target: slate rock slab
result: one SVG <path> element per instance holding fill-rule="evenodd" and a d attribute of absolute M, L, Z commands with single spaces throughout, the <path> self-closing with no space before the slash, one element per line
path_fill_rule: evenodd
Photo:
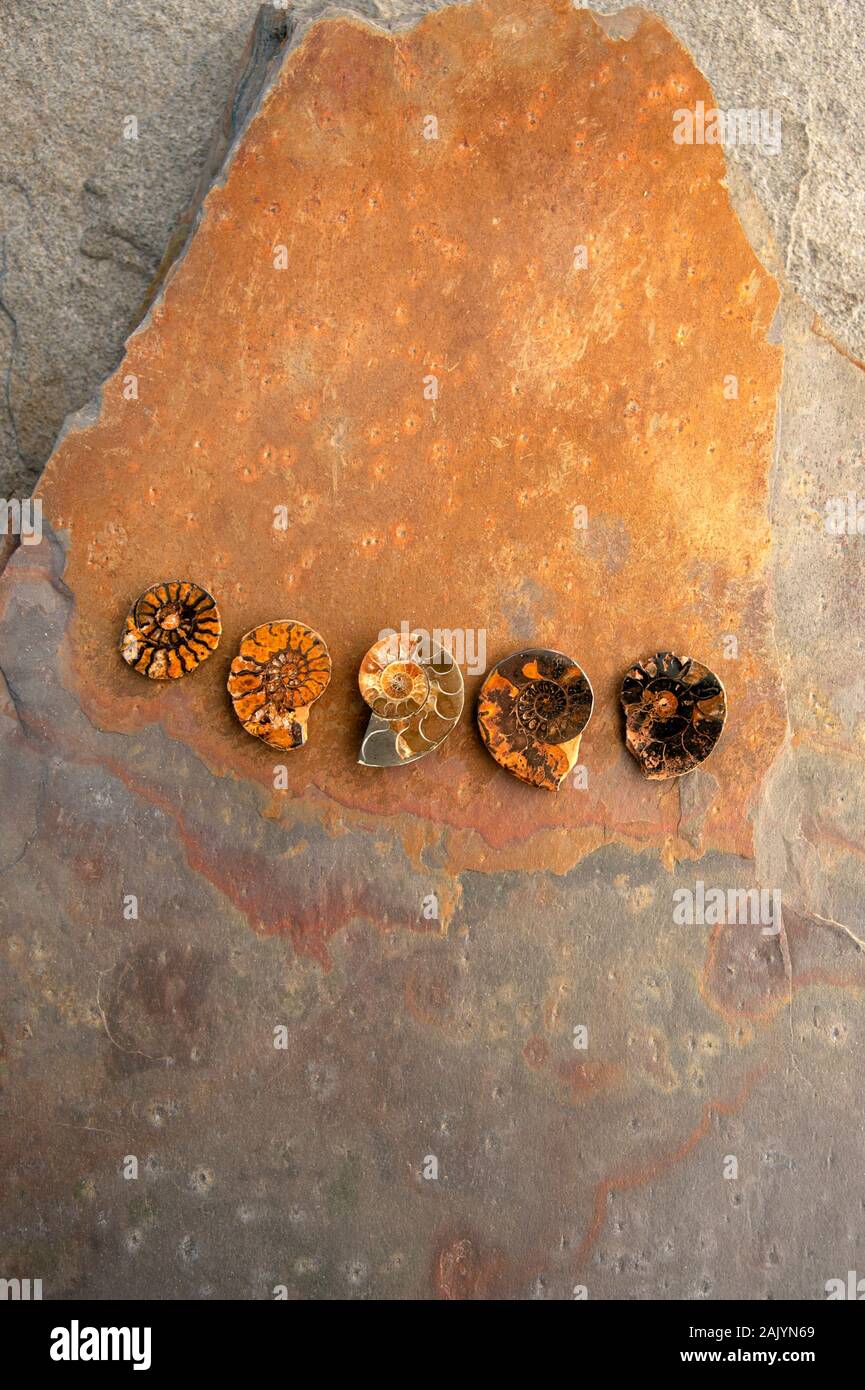
<path fill-rule="evenodd" d="M 738 1242 L 757 1243 L 763 1297 L 779 1262 L 754 1159 L 740 1196 L 720 1177 L 723 1155 L 757 1145 L 754 1115 L 785 1123 L 786 1009 L 796 986 L 790 933 L 674 923 L 674 894 L 702 880 L 746 893 L 754 887 L 755 814 L 788 727 L 774 619 L 768 502 L 782 356 L 772 327 L 779 295 L 730 209 L 719 148 L 672 142 L 673 110 L 712 95 L 687 55 L 657 20 L 639 16 L 614 38 L 596 18 L 558 1 L 496 0 L 447 9 L 394 36 L 344 16 L 324 20 L 278 54 L 270 84 L 96 409 L 69 427 L 40 482 L 47 536 L 11 557 L 1 584 L 4 915 L 9 924 L 4 1158 L 14 1273 L 45 1277 L 48 1294 L 144 1297 L 435 1297 L 706 1296 L 755 1288 Z M 482 638 L 488 665 L 527 642 L 571 651 L 592 677 L 597 709 L 580 747 L 589 782 L 550 796 L 516 783 L 487 756 L 467 714 L 438 754 L 393 772 L 356 766 L 366 711 L 355 687 L 358 662 L 383 628 L 402 624 Z M 617 696 L 623 670 L 654 650 L 684 650 L 718 668 L 727 638 L 727 730 L 696 785 L 647 784 L 624 748 Z M 224 686 L 240 635 L 263 621 L 289 616 L 326 636 L 334 671 L 306 747 L 280 758 L 238 728 Z M 123 665 L 116 644 L 129 602 L 151 583 L 183 574 L 214 594 L 223 618 L 222 644 L 198 674 L 160 689 Z M 798 931 L 816 976 L 839 936 L 802 917 Z M 612 1210 L 632 1193 L 640 1200 L 635 1232 Z M 858 956 L 832 977 L 861 987 Z M 796 1169 L 803 1194 L 812 1180 L 810 1151 Z M 466 672 L 469 708 L 483 674 Z"/>

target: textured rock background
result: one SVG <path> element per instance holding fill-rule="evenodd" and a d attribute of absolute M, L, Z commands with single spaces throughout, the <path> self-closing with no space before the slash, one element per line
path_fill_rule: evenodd
<path fill-rule="evenodd" d="M 3 1246 L 20 1276 L 44 1275 L 48 1294 L 268 1297 L 277 1282 L 301 1296 L 568 1297 L 578 1279 L 597 1297 L 822 1297 L 825 1279 L 862 1266 L 862 915 L 863 795 L 862 537 L 828 537 L 822 522 L 826 498 L 860 490 L 864 374 L 811 328 L 813 313 L 789 289 L 783 222 L 752 194 L 742 159 L 730 174 L 750 243 L 784 288 L 781 320 L 770 336 L 785 345 L 771 492 L 774 546 L 765 550 L 765 492 L 737 519 L 740 561 L 771 559 L 776 611 L 760 666 L 780 670 L 784 689 L 766 709 L 772 736 L 746 777 L 759 778 L 767 753 L 777 753 L 758 805 L 741 808 L 738 842 L 703 831 L 716 786 L 711 766 L 666 797 L 635 797 L 636 838 L 602 845 L 565 836 L 570 863 L 548 842 L 550 872 L 537 872 L 537 837 L 524 865 L 470 861 L 465 840 L 436 840 L 313 793 L 285 810 L 251 770 L 251 750 L 232 741 L 233 767 L 220 762 L 230 719 L 211 686 L 167 692 L 132 689 L 123 708 L 97 648 L 79 639 L 108 620 L 136 552 L 99 505 L 78 510 L 70 554 L 55 540 L 16 552 L 3 578 L 0 753 L 7 814 L 0 827 L 0 893 L 8 998 L 4 1019 Z M 700 877 L 709 884 L 777 886 L 785 895 L 784 933 L 772 939 L 742 928 L 671 930 L 670 894 Z M 405 919 L 430 886 L 442 894 L 449 934 Z M 500 777 L 463 731 L 446 755 Z M 727 88 L 716 79 L 719 102 L 781 106 L 780 99 Z M 132 927 L 120 918 L 121 894 L 143 883 L 141 920 Z M 595 1032 L 587 1059 L 571 1048 L 572 1021 L 588 1016 Z M 58 454 L 47 496 L 77 512 Z M 619 745 L 608 705 L 592 734 L 609 754 Z M 597 635 L 612 670 L 616 639 L 606 609 Z M 749 10 L 727 8 L 716 20 L 727 41 Z M 126 1152 L 142 1158 L 140 1181 L 124 1184 L 119 1167 Z M 289 1025 L 290 1053 L 269 1047 L 274 1019 Z M 598 558 L 614 588 L 617 545 L 604 544 Z M 439 1155 L 441 1182 L 422 1181 L 423 1154 Z M 792 45 L 783 69 L 805 71 L 802 45 Z M 766 617 L 750 605 L 744 631 L 763 633 Z M 723 1181 L 722 1162 L 737 1154 L 740 1179 Z M 753 344 L 765 353 L 765 318 L 757 317 Z M 155 714 L 160 693 L 172 699 L 170 719 Z M 448 812 L 449 773 L 433 813 Z M 731 724 L 729 751 L 748 758 Z M 80 468 L 82 436 L 65 447 Z M 515 815 L 517 786 L 500 793 Z M 105 580 L 88 588 L 90 560 Z M 349 749 L 349 722 L 334 735 Z M 754 183 L 779 175 L 757 166 Z M 200 694 L 210 718 L 193 717 Z"/>
<path fill-rule="evenodd" d="M 120 352 L 173 227 L 193 194 L 257 9 L 256 0 L 128 0 L 6 0 L 0 12 L 0 229 L 0 362 L 7 388 L 0 406 L 0 495 L 28 492 L 47 458 L 65 414 L 89 402 Z M 762 203 L 792 284 L 849 350 L 865 358 L 865 243 L 861 234 L 865 178 L 859 99 L 865 62 L 865 0 L 660 0 L 653 8 L 686 44 L 724 107 L 778 108 L 784 119 L 783 151 L 774 159 L 745 148 L 734 152 Z M 369 0 L 353 8 L 392 26 L 434 7 L 422 0 Z M 321 12 L 322 0 L 302 0 L 289 8 L 298 17 Z M 139 118 L 139 141 L 123 140 L 123 119 L 131 113 Z M 595 8 L 609 12 L 626 6 L 607 3 Z"/>

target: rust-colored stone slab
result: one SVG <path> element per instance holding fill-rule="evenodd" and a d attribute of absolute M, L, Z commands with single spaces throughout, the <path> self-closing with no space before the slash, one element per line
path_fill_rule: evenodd
<path fill-rule="evenodd" d="M 740 657 L 724 667 L 731 721 L 711 766 L 717 784 L 702 843 L 742 853 L 752 846 L 748 809 L 783 732 L 766 592 L 766 488 L 781 351 L 765 341 L 778 293 L 755 259 L 727 202 L 720 148 L 673 143 L 673 110 L 711 95 L 703 79 L 660 23 L 645 17 L 630 40 L 610 40 L 592 16 L 560 1 L 501 0 L 447 9 L 394 37 L 345 18 L 316 24 L 286 62 L 220 186 L 210 192 L 195 239 L 104 392 L 97 423 L 68 434 L 39 488 L 50 523 L 72 537 L 65 579 L 76 599 L 69 672 L 92 719 L 130 733 L 160 720 L 218 770 L 272 786 L 272 760 L 237 732 L 216 661 L 167 700 L 118 667 L 113 641 L 127 596 L 159 573 L 195 573 L 220 602 L 225 630 L 220 659 L 276 610 L 300 615 L 328 641 L 335 672 L 315 749 L 290 761 L 290 798 L 313 791 L 351 816 L 393 817 L 446 844 L 452 866 L 546 864 L 560 871 L 611 836 L 690 856 L 694 847 L 678 834 L 679 800 L 644 784 L 623 746 L 616 688 L 634 651 L 688 650 L 716 665 L 722 633 L 736 635 Z M 494 768 L 465 716 L 443 748 L 396 778 L 374 777 L 356 765 L 359 732 L 355 677 L 360 659 L 393 614 L 421 629 L 484 629 L 489 665 L 523 644 L 578 652 L 597 693 L 597 713 L 583 747 L 590 785 L 541 805 Z M 287 530 L 273 526 L 277 507 L 288 507 Z M 729 373 L 739 380 L 738 400 L 724 394 Z"/>

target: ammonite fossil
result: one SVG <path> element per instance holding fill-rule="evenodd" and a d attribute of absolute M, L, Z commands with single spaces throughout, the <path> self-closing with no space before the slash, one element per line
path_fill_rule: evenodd
<path fill-rule="evenodd" d="M 380 767 L 401 765 L 413 762 L 439 747 L 454 726 L 462 712 L 464 693 L 462 674 L 451 653 L 424 633 L 403 631 L 380 639 L 363 657 L 358 678 L 360 691 L 373 713 L 362 740 L 359 761 L 362 765 Z"/>
<path fill-rule="evenodd" d="M 700 663 L 662 652 L 628 670 L 623 681 L 621 698 L 626 717 L 626 741 L 628 749 L 639 762 L 644 775 L 650 779 L 665 779 L 688 773 L 709 755 L 720 737 L 726 717 L 726 700 L 722 683 L 714 673 Z"/>
<path fill-rule="evenodd" d="M 331 676 L 331 660 L 325 641 L 318 632 L 296 621 L 286 620 L 266 623 L 248 632 L 241 641 L 239 651 L 231 663 L 228 687 L 235 713 L 246 731 L 273 747 L 285 750 L 301 747 L 306 741 L 310 706 L 325 692 Z"/>
<path fill-rule="evenodd" d="M 500 765 L 524 782 L 555 791 L 577 761 L 581 736 L 592 713 L 593 693 L 587 677 L 577 662 L 557 651 L 530 648 L 511 655 L 499 662 L 486 676 L 479 695 L 477 714 L 479 727 L 487 749 Z"/>
<path fill-rule="evenodd" d="M 155 680 L 176 680 L 194 671 L 217 647 L 222 631 L 220 615 L 215 601 L 209 592 L 190 581 L 173 581 L 153 586 L 140 595 L 128 614 L 119 647 L 124 660 L 136 670 Z"/>

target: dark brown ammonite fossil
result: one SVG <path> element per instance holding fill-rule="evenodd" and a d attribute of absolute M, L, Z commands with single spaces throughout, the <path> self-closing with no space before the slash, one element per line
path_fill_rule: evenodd
<path fill-rule="evenodd" d="M 222 629 L 219 611 L 211 593 L 190 581 L 171 581 L 153 586 L 139 596 L 129 613 L 121 639 L 120 648 L 124 660 L 136 670 L 155 680 L 179 679 L 195 670 L 218 646 Z"/>
<path fill-rule="evenodd" d="M 580 665 L 560 652 L 544 649 L 527 649 L 505 658 L 487 675 L 479 695 L 477 715 L 480 732 L 491 755 L 512 774 L 531 785 L 556 790 L 577 761 L 581 735 L 592 713 L 593 697 L 591 686 Z"/>
<path fill-rule="evenodd" d="M 621 698 L 626 718 L 626 743 L 647 778 L 655 780 L 679 776 L 692 770 L 711 753 L 721 734 L 726 716 L 726 701 L 723 686 L 718 677 L 704 665 L 690 659 L 682 659 L 668 652 L 662 652 L 631 668 L 624 677 Z"/>
<path fill-rule="evenodd" d="M 325 641 L 318 632 L 296 621 L 284 620 L 264 624 L 246 634 L 231 665 L 228 687 L 235 714 L 247 732 L 275 748 L 290 749 L 302 746 L 306 741 L 310 706 L 325 692 L 331 676 L 331 660 Z"/>

